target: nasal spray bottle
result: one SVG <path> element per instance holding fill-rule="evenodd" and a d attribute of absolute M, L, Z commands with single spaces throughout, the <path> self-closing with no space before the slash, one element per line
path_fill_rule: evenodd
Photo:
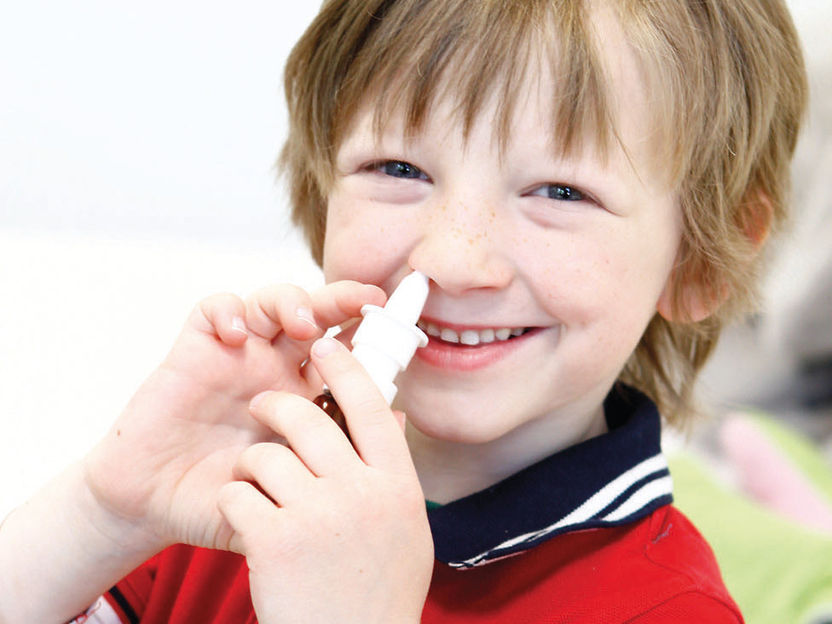
<path fill-rule="evenodd" d="M 415 325 L 425 304 L 429 289 L 427 276 L 415 271 L 403 278 L 383 308 L 368 304 L 361 308 L 363 319 L 351 341 L 353 346 L 352 353 L 365 369 L 381 392 L 388 404 L 392 403 L 397 391 L 394 380 L 398 373 L 407 367 L 417 348 L 426 346 L 428 337 Z M 337 423 L 349 438 L 349 434 L 344 416 L 327 387 L 313 402 L 323 410 Z"/>

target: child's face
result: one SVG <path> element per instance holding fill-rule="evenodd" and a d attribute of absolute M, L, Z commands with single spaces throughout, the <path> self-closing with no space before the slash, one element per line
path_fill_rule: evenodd
<path fill-rule="evenodd" d="M 543 72 L 532 72 L 527 99 L 520 99 L 506 152 L 499 154 L 490 121 L 496 117 L 494 105 L 483 111 L 466 142 L 448 101 L 437 104 L 423 131 L 411 142 L 404 141 L 401 125 L 389 125 L 378 143 L 374 139 L 371 110 L 360 114 L 337 154 L 337 179 L 329 198 L 323 267 L 327 281 L 347 278 L 377 284 L 390 293 L 403 276 L 415 268 L 431 278 L 431 289 L 422 320 L 444 331 L 442 337 L 431 336 L 429 346 L 418 351 L 409 368 L 399 376 L 396 406 L 406 411 L 410 424 L 430 439 L 479 444 L 512 439 L 533 455 L 550 452 L 553 445 L 566 446 L 597 432 L 603 422 L 601 403 L 639 340 L 664 293 L 679 244 L 681 228 L 675 193 L 650 172 L 648 107 L 639 76 L 624 47 L 609 46 L 607 59 L 614 81 L 619 133 L 631 160 L 614 144 L 607 162 L 588 151 L 579 157 L 555 158 L 550 142 L 548 99 L 558 91 Z M 508 340 L 493 337 L 505 328 L 526 332 Z M 480 343 L 472 347 L 455 342 L 460 338 Z"/>

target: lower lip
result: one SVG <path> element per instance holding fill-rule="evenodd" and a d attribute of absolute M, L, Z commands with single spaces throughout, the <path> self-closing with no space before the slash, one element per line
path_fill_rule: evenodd
<path fill-rule="evenodd" d="M 460 371 L 470 371 L 487 367 L 497 363 L 522 346 L 530 339 L 541 331 L 540 327 L 528 331 L 520 336 L 503 341 L 497 341 L 471 346 L 446 342 L 430 335 L 427 346 L 417 349 L 415 355 L 419 360 L 438 368 Z"/>

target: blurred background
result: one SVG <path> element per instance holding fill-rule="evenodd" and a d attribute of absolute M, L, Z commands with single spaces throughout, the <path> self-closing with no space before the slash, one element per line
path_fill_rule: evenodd
<path fill-rule="evenodd" d="M 273 163 L 286 129 L 280 72 L 287 52 L 317 10 L 318 2 L 166 2 L 151 0 L 130 5 L 93 0 L 64 3 L 32 0 L 0 7 L 0 395 L 0 518 L 86 449 L 104 432 L 138 385 L 163 357 L 195 302 L 214 291 L 231 291 L 243 295 L 264 284 L 287 279 L 311 287 L 321 279 L 288 221 L 284 191 L 275 180 Z M 830 242 L 832 238 L 832 37 L 832 5 L 826 0 L 791 0 L 812 70 L 813 109 L 796 164 L 796 199 L 800 215 L 767 282 L 765 311 L 751 323 L 731 331 L 706 375 L 702 394 L 716 406 L 749 405 L 773 406 L 826 441 L 831 419 L 816 416 L 829 402 L 829 373 L 818 376 L 832 355 Z"/>
<path fill-rule="evenodd" d="M 280 72 L 288 52 L 317 11 L 318 3 L 256 0 L 242 3 L 150 0 L 135 4 L 82 0 L 70 3 L 35 0 L 0 4 L 0 332 L 0 518 L 88 448 L 105 431 L 137 387 L 164 356 L 194 304 L 209 293 L 227 291 L 243 295 L 265 284 L 291 279 L 302 284 L 316 285 L 321 278 L 289 224 L 284 196 L 272 168 L 287 125 Z"/>

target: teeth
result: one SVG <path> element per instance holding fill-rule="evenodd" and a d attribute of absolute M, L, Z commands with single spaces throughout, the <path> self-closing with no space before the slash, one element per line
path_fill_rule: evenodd
<path fill-rule="evenodd" d="M 480 341 L 479 332 L 474 330 L 464 330 L 460 335 L 460 343 L 467 345 L 477 345 Z"/>
<path fill-rule="evenodd" d="M 445 327 L 440 327 L 433 323 L 427 323 L 423 321 L 418 321 L 417 326 L 430 336 L 437 337 L 446 342 L 474 346 L 483 343 L 491 343 L 495 341 L 504 341 L 512 337 L 521 336 L 526 329 L 521 327 L 515 328 L 503 328 L 475 330 L 469 329 L 461 332 Z"/>
<path fill-rule="evenodd" d="M 459 343 L 459 336 L 457 332 L 451 329 L 447 328 L 442 328 L 440 332 L 440 338 L 444 341 L 454 343 Z"/>

